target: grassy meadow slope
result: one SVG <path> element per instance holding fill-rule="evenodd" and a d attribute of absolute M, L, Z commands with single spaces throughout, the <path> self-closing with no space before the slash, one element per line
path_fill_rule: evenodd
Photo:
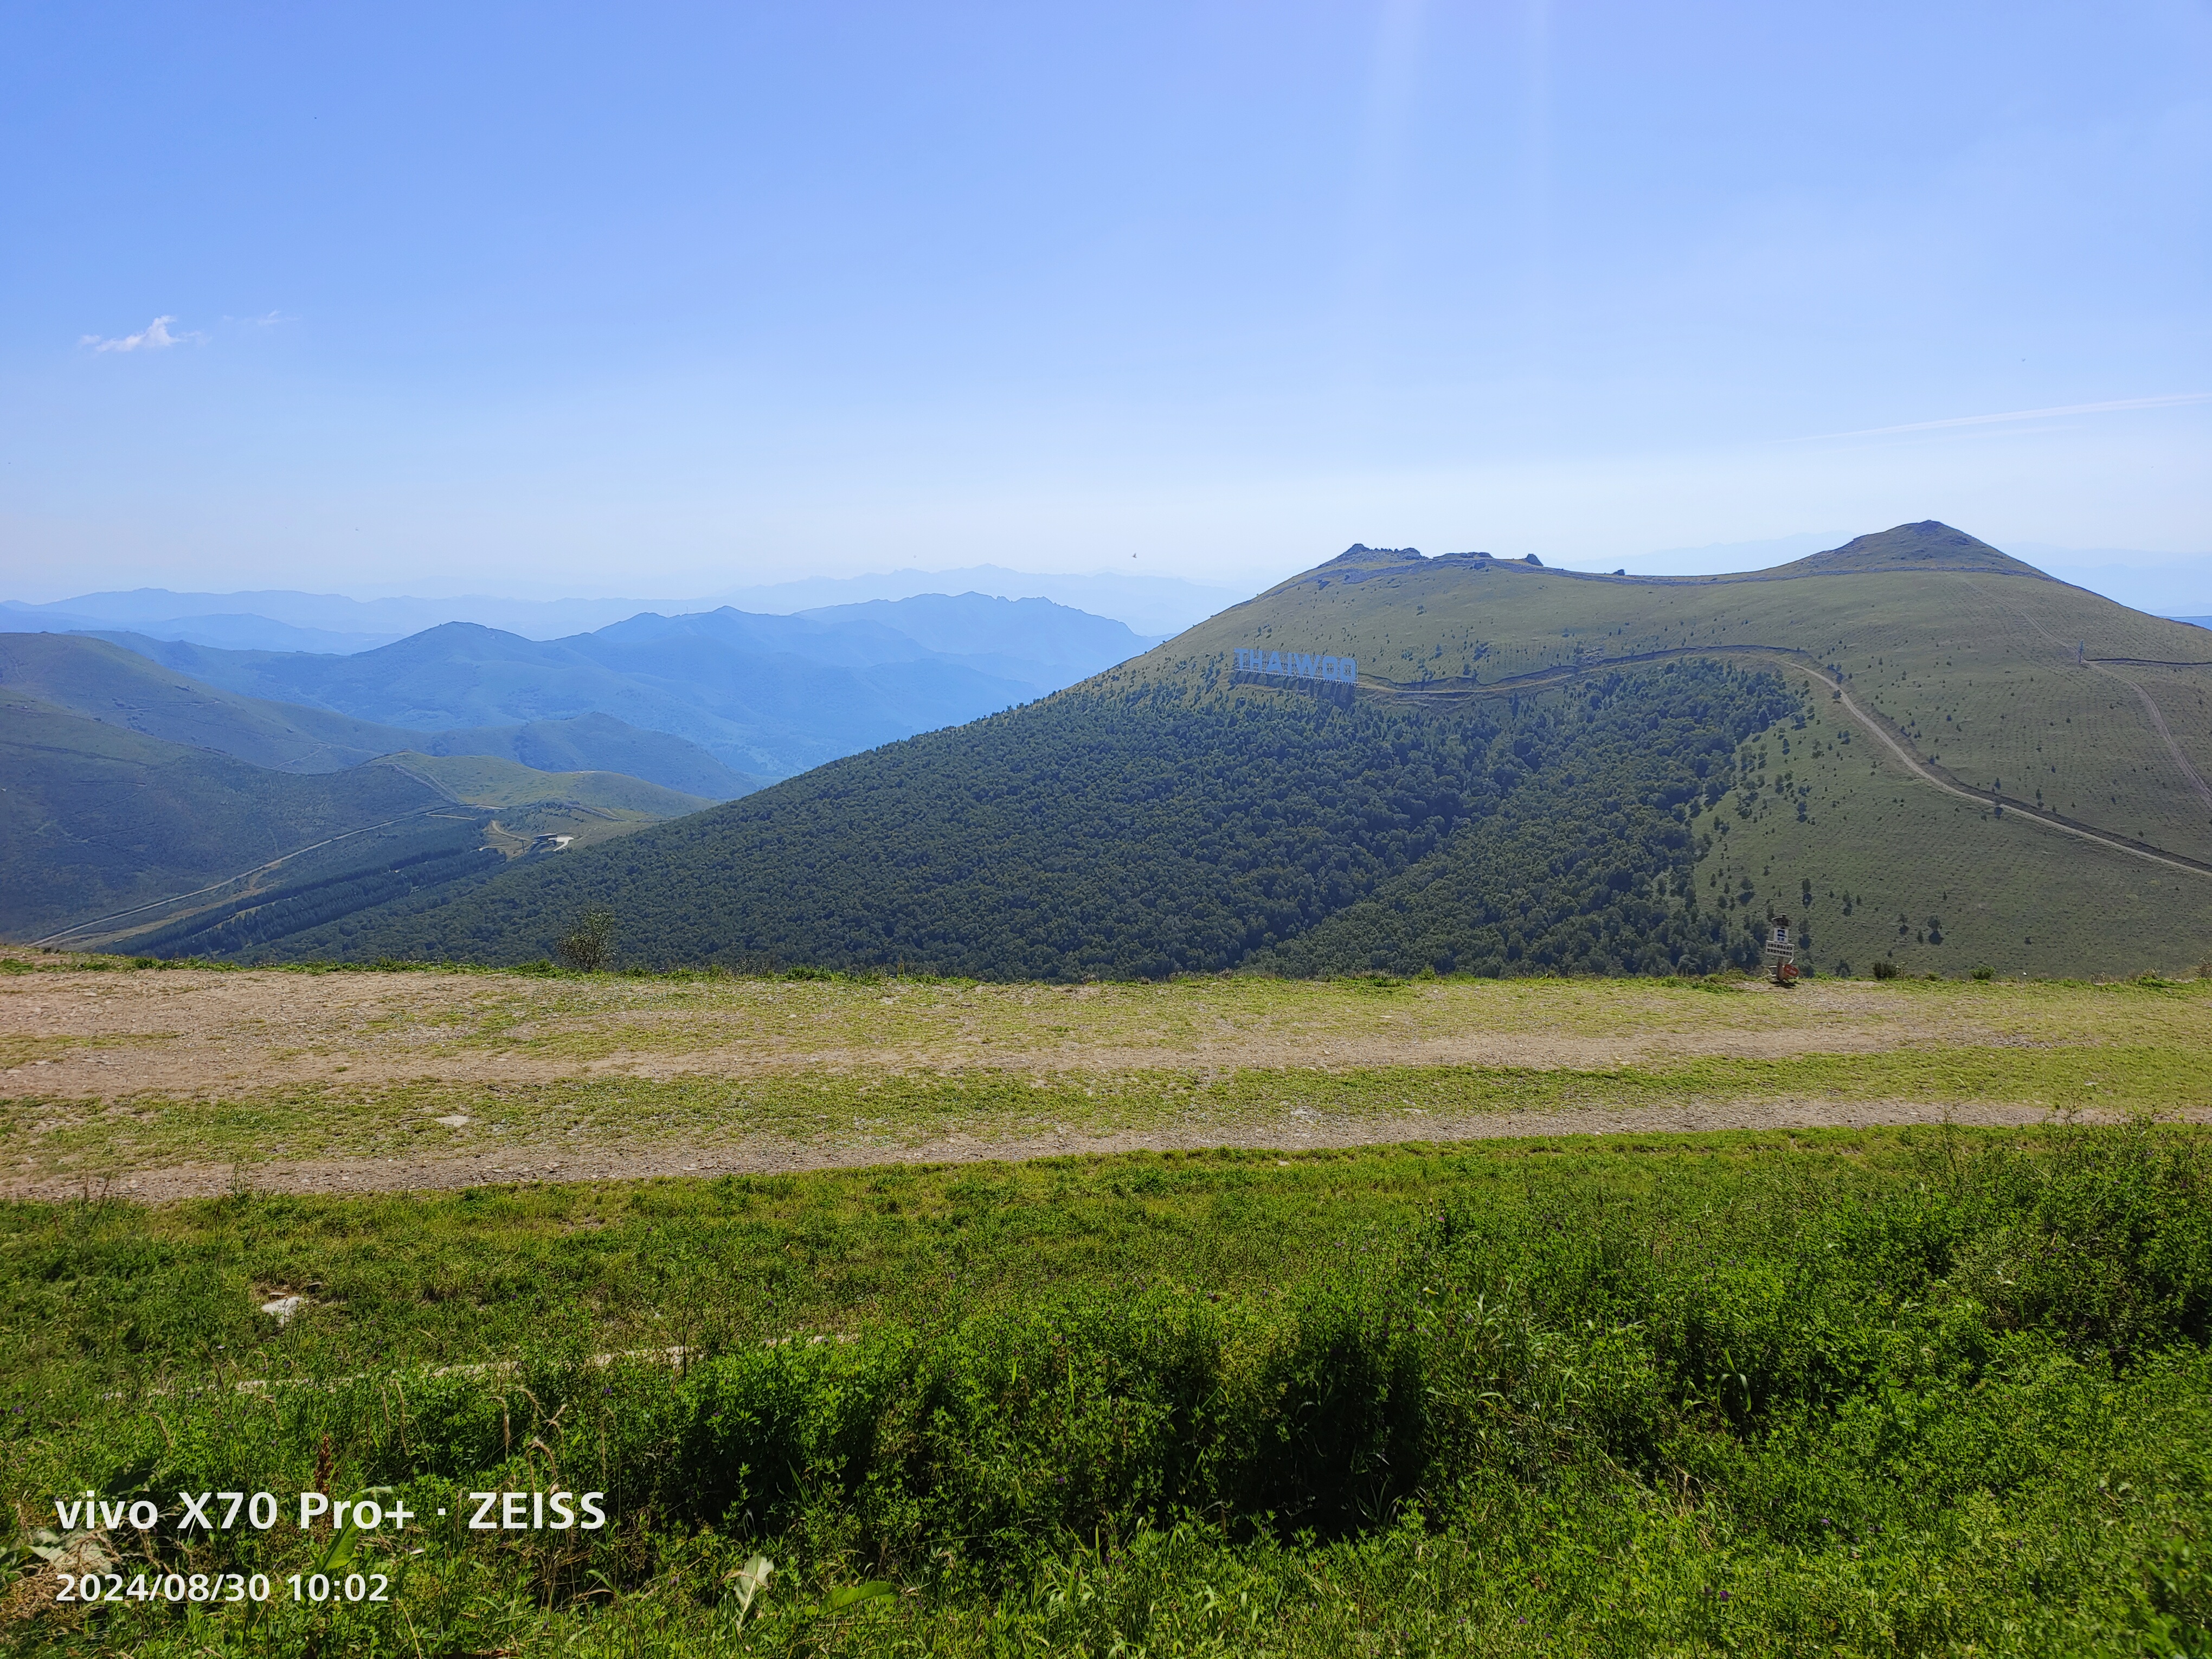
<path fill-rule="evenodd" d="M 484 807 L 507 807 L 556 802 L 650 821 L 678 817 L 713 805 L 714 802 L 620 774 L 592 770 L 549 772 L 490 756 L 434 756 L 404 751 L 380 757 L 379 763 L 416 775 L 458 800 Z"/>
<path fill-rule="evenodd" d="M 1359 550 L 1189 631 L 1131 670 L 1221 681 L 1239 645 L 1354 654 L 1370 693 L 1413 705 L 1472 707 L 1603 672 L 1625 659 L 1719 649 L 1771 665 L 1804 690 L 1808 729 L 1778 730 L 1745 747 L 1726 799 L 1706 819 L 1698 878 L 1710 901 L 1729 895 L 1812 921 L 1814 963 L 1861 972 L 1886 957 L 1912 971 L 2116 972 L 2153 961 L 2181 964 L 2212 955 L 2212 876 L 2130 854 L 2113 841 L 2212 866 L 2212 800 L 2200 781 L 2212 769 L 2212 652 L 2202 630 L 2142 614 L 2057 581 L 1942 526 L 1909 526 L 1753 576 L 1680 579 L 1595 577 L 1464 556 L 1421 562 L 1384 550 Z M 1374 929 L 1372 918 L 1346 915 L 1309 941 L 1309 955 L 1327 955 L 1332 933 Z M 1466 910 L 1468 895 L 1431 893 L 1428 920 Z M 2076 837 L 2036 821 L 2038 806 L 2108 839 Z M 1930 786 L 1931 776 L 1984 798 L 1977 803 Z M 1911 767 L 1881 738 L 1885 731 L 1919 763 Z"/>
<path fill-rule="evenodd" d="M 1129 673 L 1228 675 L 1235 647 L 1256 644 L 1356 656 L 1363 680 L 1379 692 L 1440 694 L 1513 684 L 1663 653 L 1771 647 L 1840 671 L 1850 694 L 1966 787 L 2050 805 L 2098 830 L 2212 864 L 2212 792 L 2200 781 L 2212 763 L 2212 655 L 2202 630 L 2129 609 L 2054 580 L 1944 526 L 1906 526 L 1774 570 L 1734 578 L 1601 577 L 1460 555 L 1427 561 L 1361 549 L 1219 615 L 1130 665 Z"/>
<path fill-rule="evenodd" d="M 781 960 L 1047 978 L 1255 966 L 1287 971 L 1683 972 L 1747 962 L 1769 906 L 1812 922 L 1808 964 L 1830 973 L 1891 959 L 1917 971 L 2086 974 L 2193 966 L 2212 951 L 2212 738 L 2199 630 L 2136 613 L 2049 579 L 1959 531 L 1923 523 L 1747 577 L 1632 579 L 1553 573 L 1532 563 L 1358 548 L 1074 689 L 1007 714 L 837 763 L 743 802 L 550 869 L 516 871 L 465 896 L 415 898 L 338 934 L 301 934 L 287 950 L 521 961 L 538 955 L 584 905 L 612 905 L 629 960 L 659 963 Z M 1243 647 L 1357 657 L 1358 690 L 1236 672 Z"/>
<path fill-rule="evenodd" d="M 1764 744 L 1764 773 L 1806 802 L 1805 819 L 1767 798 L 1746 819 L 1724 815 L 1731 831 L 1700 866 L 1698 877 L 1711 895 L 1730 891 L 1806 921 L 1813 930 L 1807 960 L 1822 972 L 1866 972 L 1885 959 L 1908 973 L 1961 974 L 1978 966 L 2040 976 L 2094 969 L 2118 974 L 2158 963 L 2174 968 L 2212 957 L 2212 924 L 2204 894 L 2212 878 L 2054 831 L 2015 811 L 2000 813 L 1929 787 L 1827 704 L 1787 750 L 1774 738 Z"/>

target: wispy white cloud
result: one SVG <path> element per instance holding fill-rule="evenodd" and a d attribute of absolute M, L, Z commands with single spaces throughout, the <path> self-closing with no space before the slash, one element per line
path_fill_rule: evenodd
<path fill-rule="evenodd" d="M 80 343 L 100 352 L 165 349 L 179 344 L 203 340 L 205 336 L 191 331 L 172 335 L 167 326 L 177 319 L 172 314 L 155 318 L 143 331 L 122 337 L 106 337 L 88 334 L 81 337 Z"/>
<path fill-rule="evenodd" d="M 1830 439 L 1889 434 L 1998 423 L 2025 422 L 2065 416 L 2187 406 L 2212 402 L 2212 392 L 2167 395 L 1954 417 L 1815 435 L 1794 441 L 1815 441 Z"/>

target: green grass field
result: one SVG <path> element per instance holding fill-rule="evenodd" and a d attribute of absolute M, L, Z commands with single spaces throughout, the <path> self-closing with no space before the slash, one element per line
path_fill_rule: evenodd
<path fill-rule="evenodd" d="M 0 1208 L 0 1299 L 14 1355 L 0 1389 L 11 1583 L 0 1602 L 11 1652 L 173 1655 L 1214 1654 L 2197 1653 L 2212 1639 L 2212 1234 L 2204 1144 L 2195 1131 L 2052 1127 L 2021 1133 L 1911 1130 L 1529 1141 L 1307 1153 L 1207 1152 L 356 1199 L 241 1195 L 155 1208 L 99 1201 Z M 250 1527 L 178 1535 L 176 1493 L 316 1491 L 410 1509 L 407 1531 Z M 470 1531 L 472 1492 L 603 1493 L 604 1529 Z M 82 1495 L 164 1510 L 155 1531 L 56 1535 L 53 1503 Z M 116 1575 L 118 1600 L 63 1604 L 43 1550 Z M 266 1603 L 165 1601 L 231 1573 L 267 1575 Z M 291 1596 L 322 1565 L 338 1592 L 321 1605 Z M 257 1310 L 279 1295 L 301 1298 L 285 1324 Z"/>
<path fill-rule="evenodd" d="M 2130 954 L 2145 966 L 2212 957 L 2212 878 L 2154 864 L 1948 794 L 1911 775 L 1885 748 L 1820 700 L 1804 732 L 1776 732 L 1747 747 L 1759 795 L 1747 815 L 1735 811 L 1741 794 L 1701 822 L 1717 833 L 1697 873 L 1707 901 L 1749 889 L 1761 914 L 1768 905 L 1813 927 L 1808 963 L 1820 972 L 1863 975 L 1885 958 L 1906 973 L 1965 974 L 1983 964 L 2009 975 L 2049 976 L 2084 960 L 2104 960 L 2115 973 Z"/>

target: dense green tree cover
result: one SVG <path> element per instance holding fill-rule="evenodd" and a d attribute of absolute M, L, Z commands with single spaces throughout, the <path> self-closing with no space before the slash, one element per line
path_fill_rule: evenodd
<path fill-rule="evenodd" d="M 1667 685 L 1673 671 L 1661 671 L 1657 688 L 1619 674 L 1588 684 L 1562 718 L 1577 731 L 1571 757 L 1510 793 L 1495 813 L 1461 828 L 1439 850 L 1272 954 L 1285 970 L 1310 973 L 1356 968 L 1477 974 L 1706 972 L 1761 961 L 1765 913 L 1700 908 L 1692 871 L 1699 853 L 1692 814 L 1735 785 L 1731 744 L 1772 706 L 1755 696 L 1723 706 Z M 1707 677 L 1688 669 L 1692 685 Z"/>
<path fill-rule="evenodd" d="M 269 890 L 255 891 L 118 943 L 116 948 L 133 954 L 220 957 L 373 906 L 448 883 L 486 876 L 505 862 L 499 852 L 483 844 L 483 825 L 476 817 L 459 817 L 441 823 L 404 844 L 410 850 L 390 853 L 362 866 L 322 872 Z"/>
<path fill-rule="evenodd" d="M 843 760 L 739 802 L 370 917 L 287 939 L 284 956 L 422 956 L 507 963 L 540 957 L 587 906 L 612 908 L 620 958 L 656 963 L 793 962 L 843 968 L 897 964 L 997 979 L 1149 976 L 1274 960 L 1306 972 L 1436 955 L 1428 932 L 1378 946 L 1380 924 L 1358 924 L 1325 948 L 1285 956 L 1282 947 L 1365 901 L 1401 904 L 1420 882 L 1453 872 L 1454 891 L 1496 912 L 1498 967 L 1648 968 L 1721 960 L 1726 941 L 1653 895 L 1690 854 L 1689 805 L 1741 740 L 1796 708 L 1775 676 L 1686 661 L 1528 698 L 1489 700 L 1447 714 L 1339 704 L 1261 690 L 1194 702 L 1173 683 L 1079 693 Z"/>

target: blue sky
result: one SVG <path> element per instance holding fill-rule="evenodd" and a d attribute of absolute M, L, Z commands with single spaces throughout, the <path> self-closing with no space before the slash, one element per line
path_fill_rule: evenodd
<path fill-rule="evenodd" d="M 1260 581 L 1362 541 L 1611 565 L 1656 550 L 1860 531 L 1937 516 L 1996 541 L 2178 555 L 2212 551 L 2212 12 L 2203 4 L 1163 4 L 978 6 L 14 5 L 0 28 L 0 532 L 6 596 L 44 599 L 99 586 L 687 594 L 801 575 L 980 563 Z"/>

